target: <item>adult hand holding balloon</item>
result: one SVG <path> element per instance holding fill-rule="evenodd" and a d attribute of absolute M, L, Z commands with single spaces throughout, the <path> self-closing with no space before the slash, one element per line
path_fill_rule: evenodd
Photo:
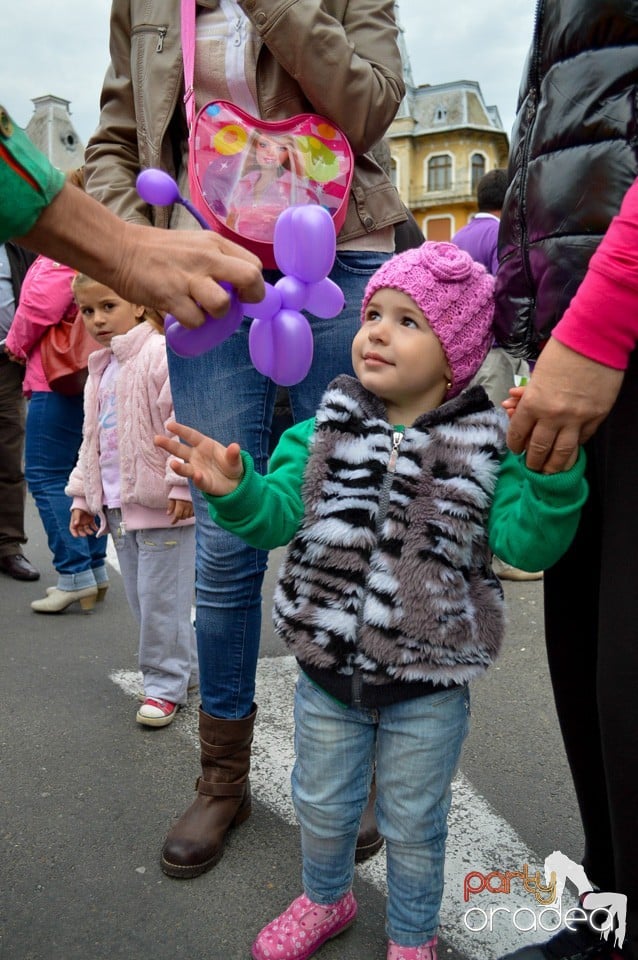
<path fill-rule="evenodd" d="M 231 301 L 229 309 L 223 317 L 219 318 L 206 314 L 204 323 L 198 328 L 186 328 L 171 314 L 166 315 L 164 323 L 167 341 L 174 352 L 183 357 L 194 357 L 213 348 L 231 335 L 237 330 L 243 319 L 243 310 L 234 290 L 229 284 L 223 282 L 219 284 L 230 293 Z M 210 229 L 206 221 L 193 205 L 181 195 L 174 179 L 168 174 L 158 169 L 152 168 L 141 172 L 138 176 L 136 185 L 139 196 L 148 203 L 159 206 L 181 203 L 205 229 Z"/>
<path fill-rule="evenodd" d="M 309 323 L 300 311 L 305 309 L 322 318 L 335 317 L 344 306 L 343 292 L 327 276 L 333 264 L 336 250 L 335 224 L 327 210 L 315 203 L 287 208 L 278 218 L 274 233 L 274 257 L 283 277 L 274 285 L 266 283 L 266 296 L 259 304 L 241 304 L 230 286 L 222 284 L 231 294 L 231 306 L 222 319 L 207 315 L 204 324 L 196 329 L 185 329 L 172 314 L 165 318 L 166 338 L 174 352 L 184 357 L 196 356 L 216 346 L 238 329 L 244 315 L 253 318 L 249 334 L 249 347 L 251 359 L 256 369 L 282 386 L 290 386 L 304 379 L 312 364 L 313 340 Z M 152 169 L 141 172 L 137 180 L 137 190 L 142 199 L 151 204 L 162 206 L 180 202 L 206 230 L 209 226 L 197 209 L 181 195 L 175 181 L 162 170 Z"/>

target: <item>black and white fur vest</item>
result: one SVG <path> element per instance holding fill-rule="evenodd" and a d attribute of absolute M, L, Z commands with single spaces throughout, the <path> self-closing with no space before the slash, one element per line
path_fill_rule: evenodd
<path fill-rule="evenodd" d="M 504 449 L 504 423 L 481 387 L 474 387 L 421 417 L 401 436 L 386 419 L 384 404 L 349 376 L 341 376 L 332 382 L 322 399 L 303 483 L 304 519 L 283 560 L 275 596 L 275 627 L 303 667 L 361 676 L 364 684 L 429 683 L 446 686 L 465 682 L 485 671 L 499 651 L 504 629 L 503 591 L 492 571 L 487 535 L 487 519 Z"/>

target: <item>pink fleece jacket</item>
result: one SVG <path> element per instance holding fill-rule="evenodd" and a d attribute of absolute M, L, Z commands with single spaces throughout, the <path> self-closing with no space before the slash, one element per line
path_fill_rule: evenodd
<path fill-rule="evenodd" d="M 165 423 L 174 416 L 169 384 L 165 339 L 149 324 L 144 321 L 122 336 L 113 337 L 110 348 L 97 350 L 89 357 L 89 374 L 84 394 L 84 420 L 83 439 L 76 466 L 70 476 L 65 492 L 73 498 L 72 508 L 83 509 L 100 517 L 100 534 L 106 529 L 103 507 L 104 500 L 99 461 L 98 389 L 102 374 L 110 360 L 112 350 L 121 367 L 116 388 L 116 401 L 121 481 L 120 497 L 123 522 L 127 529 L 164 528 L 171 526 L 166 513 L 169 499 L 191 500 L 187 481 L 175 473 L 168 465 L 168 454 L 153 444 L 153 435 L 166 433 Z M 193 517 L 176 525 L 194 524 Z"/>
<path fill-rule="evenodd" d="M 26 273 L 21 290 L 19 302 L 7 338 L 7 346 L 10 351 L 26 362 L 23 391 L 26 396 L 31 396 L 32 392 L 51 391 L 43 370 L 40 353 L 40 340 L 48 328 L 60 322 L 64 317 L 75 315 L 77 309 L 71 287 L 75 271 L 68 267 L 43 256 L 38 256 Z"/>
<path fill-rule="evenodd" d="M 630 356 L 638 341 L 638 178 L 627 192 L 618 215 L 613 219 L 603 239 L 590 261 L 586 276 L 560 321 L 553 330 L 553 336 L 567 347 L 607 366 L 626 370 Z"/>

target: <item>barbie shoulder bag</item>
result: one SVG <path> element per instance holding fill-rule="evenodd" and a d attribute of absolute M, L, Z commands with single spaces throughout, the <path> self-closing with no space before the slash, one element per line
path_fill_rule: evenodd
<path fill-rule="evenodd" d="M 254 117 L 227 101 L 210 101 L 196 115 L 193 88 L 195 40 L 195 0 L 182 0 L 181 6 L 186 110 L 189 133 L 189 184 L 192 202 L 214 230 L 255 253 L 266 267 L 274 267 L 273 239 L 274 225 L 280 213 L 289 206 L 319 203 L 329 211 L 338 233 L 345 219 L 354 164 L 352 150 L 344 134 L 331 121 L 314 114 L 303 114 L 280 121 L 268 122 Z"/>

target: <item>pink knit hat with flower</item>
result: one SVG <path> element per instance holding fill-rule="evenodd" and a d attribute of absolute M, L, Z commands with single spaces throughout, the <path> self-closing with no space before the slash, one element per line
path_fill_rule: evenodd
<path fill-rule="evenodd" d="M 395 256 L 380 267 L 368 282 L 362 304 L 362 319 L 368 303 L 375 292 L 383 288 L 392 288 L 407 294 L 421 310 L 441 343 L 452 373 L 452 386 L 446 395 L 447 400 L 464 389 L 479 369 L 493 342 L 492 324 L 494 311 L 494 278 L 478 263 L 452 243 L 427 241 L 421 247 L 410 249 Z"/>

